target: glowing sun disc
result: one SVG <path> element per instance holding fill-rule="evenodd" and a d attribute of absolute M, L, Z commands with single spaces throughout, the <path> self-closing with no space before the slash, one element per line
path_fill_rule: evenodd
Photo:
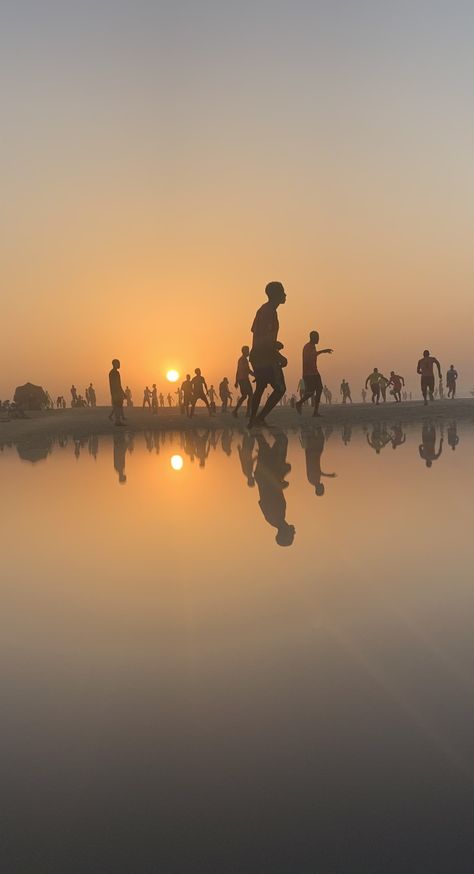
<path fill-rule="evenodd" d="M 184 463 L 184 461 L 181 455 L 173 455 L 171 458 L 170 463 L 173 470 L 178 471 L 182 470 Z"/>
<path fill-rule="evenodd" d="M 176 382 L 179 378 L 179 372 L 176 370 L 172 369 L 167 372 L 166 377 L 169 382 Z"/>

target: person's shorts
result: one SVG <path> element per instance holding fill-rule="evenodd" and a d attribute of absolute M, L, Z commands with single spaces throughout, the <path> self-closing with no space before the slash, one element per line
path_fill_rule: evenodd
<path fill-rule="evenodd" d="M 432 376 L 421 376 L 421 385 L 422 391 L 427 389 L 430 393 L 434 393 L 435 383 L 435 379 L 434 375 Z"/>
<path fill-rule="evenodd" d="M 323 388 L 321 376 L 318 372 L 317 374 L 303 376 L 303 379 L 306 393 L 310 393 L 322 392 Z"/>
<path fill-rule="evenodd" d="M 287 390 L 282 368 L 276 364 L 271 364 L 269 365 L 263 365 L 254 367 L 255 376 L 257 385 L 264 388 L 269 384 L 275 390 L 283 393 Z"/>
<path fill-rule="evenodd" d="M 370 383 L 370 388 L 373 395 L 377 396 L 380 395 L 380 385 L 377 383 L 372 383 L 371 385 Z"/>
<path fill-rule="evenodd" d="M 252 393 L 252 387 L 249 379 L 238 380 L 238 385 L 242 396 L 246 397 Z"/>

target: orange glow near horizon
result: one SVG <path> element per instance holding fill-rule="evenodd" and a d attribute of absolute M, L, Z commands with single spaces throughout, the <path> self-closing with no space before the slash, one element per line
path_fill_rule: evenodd
<path fill-rule="evenodd" d="M 179 377 L 179 373 L 176 369 L 171 369 L 167 371 L 166 377 L 169 382 L 174 383 L 178 381 Z"/>

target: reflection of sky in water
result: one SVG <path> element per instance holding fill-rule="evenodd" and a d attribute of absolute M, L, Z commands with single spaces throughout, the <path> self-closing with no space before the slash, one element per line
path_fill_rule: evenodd
<path fill-rule="evenodd" d="M 229 430 L 180 435 L 152 433 L 25 443 L 0 452 L 2 551 L 2 779 L 6 872 L 95 872 L 280 872 L 385 871 L 468 872 L 473 858 L 471 818 L 474 776 L 472 518 L 474 428 L 439 426 L 310 429 L 249 435 Z"/>

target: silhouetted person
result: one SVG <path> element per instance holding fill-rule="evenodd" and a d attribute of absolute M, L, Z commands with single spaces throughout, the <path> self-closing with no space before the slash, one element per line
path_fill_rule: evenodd
<path fill-rule="evenodd" d="M 151 409 L 151 403 L 152 393 L 147 385 L 144 390 L 143 402 L 142 406 L 143 410 L 146 406 L 150 409 Z"/>
<path fill-rule="evenodd" d="M 284 433 L 277 434 L 271 447 L 261 432 L 256 437 L 258 449 L 257 458 L 254 474 L 254 479 L 257 484 L 259 495 L 259 506 L 267 522 L 273 527 L 277 529 L 276 543 L 281 546 L 289 546 L 293 544 L 295 533 L 295 527 L 286 522 L 286 501 L 283 493 L 288 484 L 285 477 L 292 468 L 286 461 L 288 443 L 288 439 Z"/>
<path fill-rule="evenodd" d="M 157 416 L 158 410 L 158 395 L 156 383 L 152 385 L 151 402 L 152 414 Z"/>
<path fill-rule="evenodd" d="M 161 408 L 164 408 L 165 404 L 165 401 L 163 393 L 160 393 L 159 396 L 159 403 Z"/>
<path fill-rule="evenodd" d="M 404 378 L 402 376 L 398 375 L 392 370 L 390 374 L 390 378 L 388 382 L 388 387 L 392 386 L 391 393 L 397 403 L 401 403 L 401 392 L 402 388 L 405 384 Z"/>
<path fill-rule="evenodd" d="M 345 404 L 348 400 L 352 403 L 351 391 L 348 383 L 344 378 L 341 383 L 340 389 L 340 393 L 342 396 L 342 403 Z"/>
<path fill-rule="evenodd" d="M 169 392 L 167 396 L 168 406 L 171 407 L 172 407 L 172 396 L 170 392 Z"/>
<path fill-rule="evenodd" d="M 300 415 L 302 412 L 302 407 L 305 402 L 311 398 L 314 398 L 314 407 L 313 416 L 319 416 L 319 406 L 323 388 L 322 380 L 318 368 L 318 357 L 323 354 L 332 354 L 333 350 L 329 348 L 317 351 L 317 344 L 319 341 L 319 333 L 314 330 L 310 332 L 309 341 L 304 345 L 302 353 L 302 377 L 305 388 L 303 396 L 295 404 L 295 408 Z"/>
<path fill-rule="evenodd" d="M 367 392 L 365 388 L 363 388 L 361 394 L 363 403 L 366 403 Z"/>
<path fill-rule="evenodd" d="M 70 391 L 71 393 L 71 406 L 74 407 L 77 405 L 77 390 L 76 388 L 73 384 Z"/>
<path fill-rule="evenodd" d="M 193 397 L 193 386 L 190 374 L 187 374 L 185 380 L 182 384 L 181 389 L 184 409 L 187 416 L 189 416 L 191 406 Z"/>
<path fill-rule="evenodd" d="M 224 377 L 219 386 L 219 394 L 221 402 L 221 413 L 226 413 L 230 397 L 229 382 L 228 378 Z"/>
<path fill-rule="evenodd" d="M 92 408 L 96 408 L 96 393 L 92 383 L 90 383 L 88 389 L 88 397 L 89 403 Z"/>
<path fill-rule="evenodd" d="M 417 367 L 417 373 L 421 375 L 421 389 L 425 405 L 428 405 L 428 394 L 431 401 L 433 401 L 434 397 L 435 378 L 434 373 L 434 365 L 437 367 L 440 381 L 442 379 L 441 368 L 439 361 L 435 357 L 431 356 L 429 350 L 425 349 L 423 353 L 423 357 L 419 360 Z"/>
<path fill-rule="evenodd" d="M 302 434 L 301 439 L 301 443 L 305 451 L 306 471 L 308 482 L 313 486 L 317 496 L 323 496 L 325 492 L 325 488 L 321 480 L 322 477 L 331 478 L 335 478 L 337 473 L 326 473 L 321 470 L 321 459 L 325 443 L 324 433 L 320 427 L 312 431 Z"/>
<path fill-rule="evenodd" d="M 126 385 L 125 392 L 126 405 L 128 408 L 133 407 L 132 393 L 129 387 L 127 386 Z"/>
<path fill-rule="evenodd" d="M 192 380 L 193 392 L 193 396 L 190 413 L 190 417 L 194 416 L 195 407 L 197 402 L 200 400 L 205 404 L 210 416 L 211 414 L 211 410 L 207 395 L 208 394 L 208 390 L 205 378 L 202 375 L 200 368 L 195 368 L 195 376 Z"/>
<path fill-rule="evenodd" d="M 369 384 L 372 395 L 372 403 L 379 404 L 380 398 L 380 382 L 381 374 L 375 366 L 373 371 L 367 378 L 365 382 L 365 389 Z"/>
<path fill-rule="evenodd" d="M 459 442 L 459 437 L 457 431 L 457 424 L 454 420 L 447 426 L 447 438 L 448 444 L 453 451 L 455 450 Z"/>
<path fill-rule="evenodd" d="M 125 467 L 126 461 L 126 445 L 125 434 L 114 434 L 114 449 L 113 451 L 114 467 L 118 475 L 118 479 L 120 484 L 126 483 Z"/>
<path fill-rule="evenodd" d="M 272 410 L 285 393 L 286 389 L 283 368 L 288 363 L 280 351 L 284 347 L 278 340 L 279 323 L 276 309 L 287 300 L 283 285 L 279 282 L 270 282 L 266 287 L 265 292 L 269 300 L 260 307 L 256 314 L 252 327 L 253 341 L 250 359 L 255 376 L 256 384 L 255 391 L 252 399 L 250 417 L 248 427 L 266 425 L 265 418 Z M 268 385 L 273 389 L 259 414 L 259 407 L 264 392 Z"/>
<path fill-rule="evenodd" d="M 447 397 L 454 399 L 456 392 L 456 382 L 458 378 L 458 373 L 453 364 L 451 364 L 449 369 L 447 372 L 446 377 Z"/>
<path fill-rule="evenodd" d="M 119 426 L 124 424 L 123 408 L 124 394 L 121 383 L 120 371 L 120 362 L 117 358 L 112 361 L 112 368 L 109 374 L 109 381 L 112 405 L 112 412 L 115 419 L 115 425 Z"/>
<path fill-rule="evenodd" d="M 250 415 L 253 393 L 253 389 L 249 378 L 254 375 L 249 363 L 249 358 L 250 350 L 248 346 L 243 346 L 241 350 L 241 357 L 238 359 L 235 382 L 235 388 L 239 388 L 240 396 L 237 401 L 235 409 L 232 414 L 234 417 L 238 417 L 238 411 L 241 405 L 247 400 L 247 414 Z"/>
<path fill-rule="evenodd" d="M 253 454 L 255 443 L 255 436 L 247 432 L 242 435 L 242 443 L 238 448 L 238 452 L 242 471 L 249 487 L 253 487 L 255 485 L 254 472 L 254 466 L 256 459 Z"/>
<path fill-rule="evenodd" d="M 382 399 L 385 404 L 386 401 L 386 394 L 389 381 L 383 374 L 380 374 L 380 390 Z"/>
<path fill-rule="evenodd" d="M 440 438 L 439 449 L 436 454 L 436 431 L 435 426 L 431 423 L 424 423 L 422 429 L 422 441 L 419 447 L 419 451 L 420 457 L 424 460 L 427 467 L 431 467 L 433 462 L 439 458 L 442 452 L 443 442 L 443 437 Z"/>
<path fill-rule="evenodd" d="M 328 385 L 324 385 L 323 388 L 323 393 L 325 400 L 328 405 L 332 405 L 332 393 L 327 386 Z"/>

